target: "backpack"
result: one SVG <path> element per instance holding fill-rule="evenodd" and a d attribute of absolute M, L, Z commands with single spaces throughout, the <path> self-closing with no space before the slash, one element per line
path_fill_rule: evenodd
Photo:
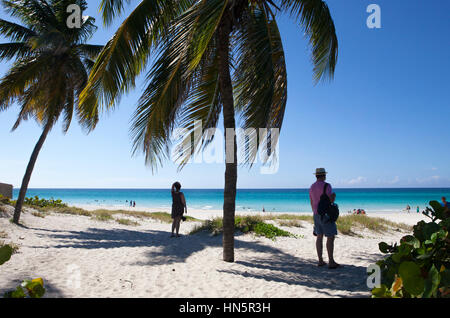
<path fill-rule="evenodd" d="M 336 204 L 332 204 L 330 199 L 327 194 L 326 191 L 328 184 L 329 183 L 325 183 L 323 193 L 320 198 L 318 205 L 318 213 L 320 216 L 322 221 L 325 215 L 329 216 L 328 217 L 327 223 L 330 222 L 336 222 L 339 216 L 339 209 L 337 205 Z"/>

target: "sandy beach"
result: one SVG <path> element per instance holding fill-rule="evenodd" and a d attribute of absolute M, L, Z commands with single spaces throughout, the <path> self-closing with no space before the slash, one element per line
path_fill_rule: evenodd
<path fill-rule="evenodd" d="M 170 238 L 170 224 L 150 219 L 137 219 L 139 226 L 122 225 L 112 221 L 98 221 L 86 216 L 51 214 L 43 218 L 34 216 L 28 211 L 22 215 L 23 227 L 16 226 L 9 222 L 10 215 L 4 214 L 0 219 L 0 231 L 4 236 L 0 241 L 17 244 L 19 248 L 9 261 L 0 267 L 0 293 L 13 289 L 24 279 L 43 277 L 47 291 L 45 297 L 166 297 L 199 298 L 260 297 L 264 298 L 337 297 L 369 297 L 370 293 L 366 283 L 366 268 L 383 256 L 378 249 L 378 243 L 384 241 L 391 243 L 396 242 L 407 233 L 396 229 L 383 234 L 364 231 L 363 237 L 338 235 L 335 246 L 335 258 L 343 267 L 335 270 L 316 266 L 315 238 L 312 234 L 312 224 L 302 221 L 302 227 L 280 227 L 302 238 L 279 238 L 272 240 L 250 234 L 236 234 L 235 263 L 222 262 L 222 247 L 221 236 L 212 236 L 207 233 L 187 235 L 199 222 L 184 222 L 181 226 L 182 238 Z M 378 214 L 374 216 L 412 225 L 425 218 L 422 214 L 404 213 Z M 222 211 L 189 211 L 189 215 L 199 219 L 206 219 L 221 215 Z"/>

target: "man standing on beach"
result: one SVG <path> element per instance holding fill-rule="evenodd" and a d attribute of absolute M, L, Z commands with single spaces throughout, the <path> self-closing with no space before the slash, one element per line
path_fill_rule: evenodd
<path fill-rule="evenodd" d="M 331 270 L 341 266 L 334 261 L 333 252 L 334 254 L 334 240 L 337 233 L 336 222 L 327 222 L 321 219 L 320 215 L 318 213 L 318 207 L 320 198 L 324 191 L 326 176 L 327 173 L 324 168 L 317 168 L 315 173 L 317 180 L 310 188 L 310 201 L 314 216 L 314 233 L 317 237 L 316 242 L 316 247 L 319 261 L 318 266 L 323 266 L 327 264 L 322 259 L 323 243 L 323 236 L 327 237 L 327 241 L 326 245 L 327 249 L 329 262 L 328 266 Z M 326 193 L 330 199 L 333 193 L 332 187 L 328 184 L 326 188 Z"/>

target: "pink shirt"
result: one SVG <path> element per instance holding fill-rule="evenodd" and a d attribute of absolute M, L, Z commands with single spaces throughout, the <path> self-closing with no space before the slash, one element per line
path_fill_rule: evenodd
<path fill-rule="evenodd" d="M 310 195 L 310 199 L 312 203 L 312 206 L 314 214 L 318 214 L 317 210 L 321 195 L 323 194 L 325 183 L 324 181 L 317 181 L 311 186 L 309 191 Z M 327 188 L 327 195 L 330 197 L 333 192 L 330 184 Z"/>

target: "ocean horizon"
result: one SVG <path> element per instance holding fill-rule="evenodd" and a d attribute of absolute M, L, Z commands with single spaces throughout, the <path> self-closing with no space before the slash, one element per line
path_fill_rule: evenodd
<path fill-rule="evenodd" d="M 171 208 L 171 198 L 170 189 L 120 188 L 30 188 L 27 192 L 27 198 L 36 196 L 47 199 L 60 199 L 71 206 L 91 206 L 124 208 L 129 206 L 131 201 L 136 201 L 136 209 L 143 208 L 149 208 L 166 210 Z M 440 201 L 442 196 L 450 197 L 450 188 L 333 188 L 337 195 L 336 202 L 340 208 L 341 213 L 345 213 L 354 209 L 363 209 L 369 212 L 399 212 L 404 211 L 407 205 L 411 206 L 411 212 L 416 212 L 418 206 L 421 212 L 433 200 Z M 309 190 L 305 188 L 276 188 L 246 189 L 237 189 L 236 210 L 254 212 L 265 210 L 267 212 L 310 212 Z M 188 209 L 203 210 L 221 210 L 223 206 L 223 189 L 182 189 L 186 197 Z M 14 200 L 18 195 L 19 189 L 15 188 L 13 193 Z"/>

